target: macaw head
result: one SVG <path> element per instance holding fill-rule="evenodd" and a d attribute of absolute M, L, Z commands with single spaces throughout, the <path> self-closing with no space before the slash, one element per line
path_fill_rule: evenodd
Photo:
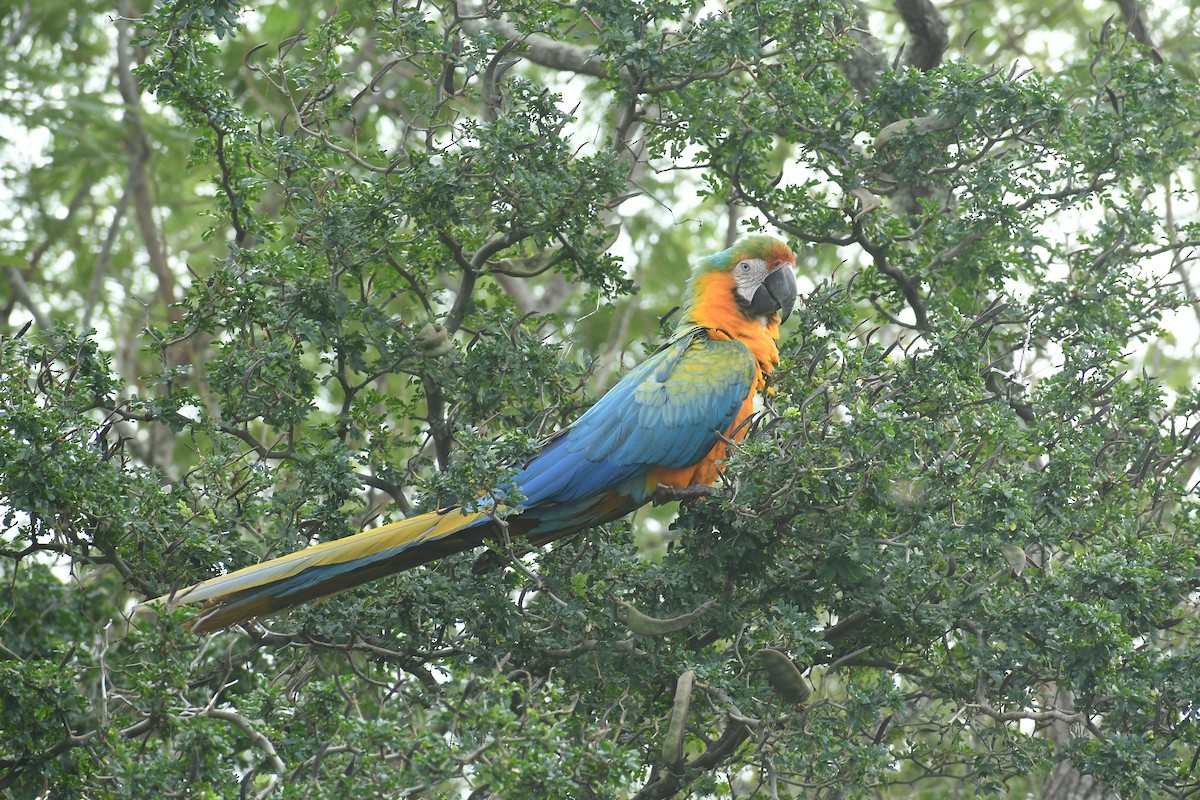
<path fill-rule="evenodd" d="M 798 290 L 794 272 L 795 258 L 788 246 L 777 238 L 766 235 L 752 235 L 739 238 L 732 247 L 701 260 L 695 268 L 690 285 L 692 306 L 717 304 L 729 308 L 728 300 L 732 300 L 732 307 L 746 319 L 779 322 L 786 320 L 793 309 Z"/>

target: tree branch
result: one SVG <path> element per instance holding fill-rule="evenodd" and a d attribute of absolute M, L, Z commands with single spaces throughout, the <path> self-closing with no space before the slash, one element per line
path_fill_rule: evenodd
<path fill-rule="evenodd" d="M 282 776 L 286 771 L 286 767 L 269 738 L 251 724 L 249 720 L 239 713 L 232 710 L 212 708 L 205 708 L 195 715 L 199 717 L 205 717 L 229 722 L 246 734 L 253 744 L 266 754 L 272 769 Z"/>
<path fill-rule="evenodd" d="M 897 285 L 914 314 L 914 328 L 924 331 L 930 328 L 926 309 L 918 287 L 918 283 L 902 270 L 889 262 L 886 247 L 877 244 L 868 238 L 860 225 L 857 221 L 854 225 L 855 238 L 867 253 L 871 256 L 876 267 L 880 272 L 893 280 Z"/>
<path fill-rule="evenodd" d="M 93 271 L 88 294 L 81 321 L 81 329 L 89 329 L 95 308 L 99 301 L 99 297 L 120 226 L 126 214 L 134 182 L 132 172 L 127 179 L 120 199 L 113 213 L 113 218 L 109 226 Z"/>
<path fill-rule="evenodd" d="M 520 41 L 526 48 L 522 55 L 533 63 L 553 69 L 567 71 L 599 78 L 609 77 L 609 72 L 602 58 L 589 49 L 552 39 L 540 34 L 523 34 L 502 17 L 488 18 L 470 9 L 469 4 L 461 1 L 456 3 L 455 11 L 463 30 L 469 33 L 489 31 L 511 40 Z"/>
<path fill-rule="evenodd" d="M 927 71 L 938 66 L 949 43 L 948 25 L 945 19 L 930 0 L 895 0 L 895 6 L 906 26 L 911 37 L 907 50 L 908 60 L 914 66 L 923 71 Z"/>
<path fill-rule="evenodd" d="M 1151 58 L 1154 62 L 1159 64 L 1163 63 L 1163 59 L 1147 27 L 1139 5 L 1138 0 L 1116 0 L 1116 4 L 1120 9 L 1128 32 L 1137 41 L 1149 49 Z"/>
<path fill-rule="evenodd" d="M 168 320 L 177 321 L 181 312 L 175 307 L 176 297 L 175 280 L 167 262 L 165 250 L 154 215 L 155 203 L 149 189 L 145 168 L 150 156 L 150 148 L 142 120 L 140 89 L 132 70 L 130 52 L 132 48 L 130 28 L 134 13 L 129 0 L 120 2 L 120 16 L 117 21 L 117 85 L 125 107 L 124 122 L 129 133 L 124 146 L 130 159 L 129 172 L 129 183 L 132 193 L 135 216 L 151 268 L 158 280 L 159 296 L 165 307 Z"/>
<path fill-rule="evenodd" d="M 843 33 L 855 42 L 857 46 L 850 57 L 839 64 L 844 75 L 860 96 L 865 98 L 878 81 L 878 77 L 887 67 L 887 63 L 881 54 L 879 44 L 870 31 L 867 17 L 860 3 L 855 0 L 842 0 L 846 15 Z"/>
<path fill-rule="evenodd" d="M 4 270 L 5 275 L 11 285 L 14 297 L 31 313 L 40 330 L 47 332 L 51 330 L 52 326 L 49 319 L 36 303 L 21 272 L 11 265 L 5 265 Z"/>

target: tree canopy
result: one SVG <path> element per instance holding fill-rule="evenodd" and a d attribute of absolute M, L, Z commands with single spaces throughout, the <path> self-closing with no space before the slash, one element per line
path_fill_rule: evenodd
<path fill-rule="evenodd" d="M 242 6 L 232 0 L 50 2 L 0 8 L 0 214 L 0 788 L 15 797 L 574 798 L 764 797 L 1191 797 L 1200 794 L 1199 310 L 1194 264 L 1200 239 L 1197 4 L 1080 3 L 805 0 L 290 2 Z M 692 261 L 747 231 L 783 235 L 796 251 L 803 300 L 787 326 L 769 398 L 708 499 L 654 509 L 543 548 L 493 549 L 452 557 L 247 627 L 199 638 L 182 626 L 194 611 L 137 607 L 171 589 L 391 519 L 470 500 L 493 485 L 663 339 Z"/>

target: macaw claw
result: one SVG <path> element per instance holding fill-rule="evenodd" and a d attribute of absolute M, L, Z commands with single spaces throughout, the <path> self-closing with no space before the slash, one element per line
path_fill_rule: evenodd
<path fill-rule="evenodd" d="M 712 491 L 712 486 L 701 483 L 683 487 L 659 484 L 654 493 L 652 500 L 653 505 L 657 506 L 676 501 L 685 501 L 694 500 L 705 497 Z"/>

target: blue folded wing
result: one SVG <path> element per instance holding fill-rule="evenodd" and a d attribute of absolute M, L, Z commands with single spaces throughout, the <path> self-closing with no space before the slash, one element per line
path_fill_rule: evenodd
<path fill-rule="evenodd" d="M 514 477 L 525 498 L 521 505 L 527 509 L 543 503 L 571 502 L 608 491 L 655 466 L 682 467 L 697 463 L 729 428 L 753 386 L 756 363 L 748 348 L 736 340 L 712 340 L 700 327 L 681 334 L 624 377 L 573 424 L 547 442 L 538 455 Z"/>

